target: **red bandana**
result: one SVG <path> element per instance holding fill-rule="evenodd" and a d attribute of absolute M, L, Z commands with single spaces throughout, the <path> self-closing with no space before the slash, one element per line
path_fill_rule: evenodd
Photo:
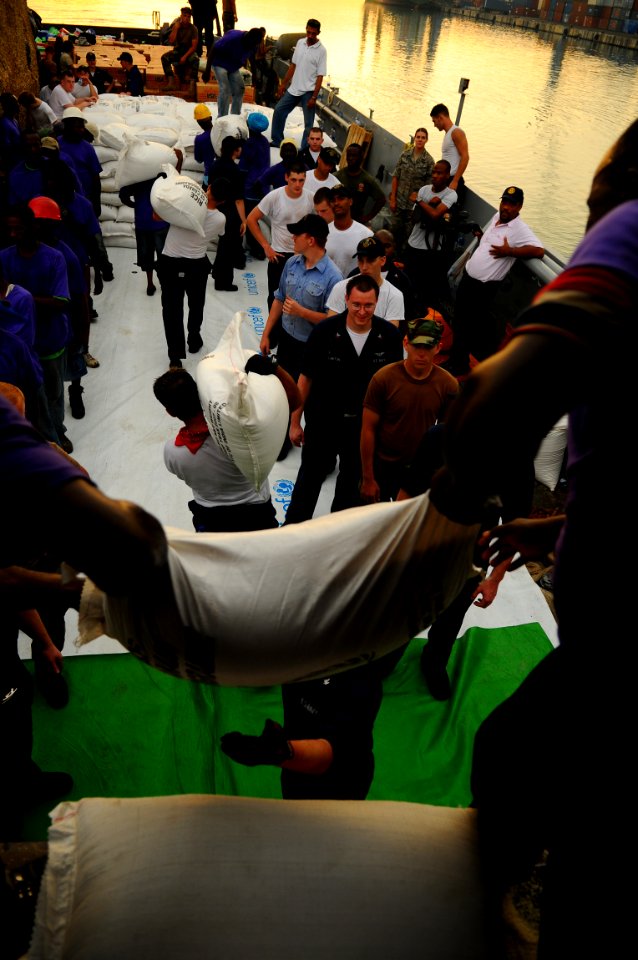
<path fill-rule="evenodd" d="M 200 413 L 189 421 L 185 426 L 181 428 L 175 440 L 175 446 L 186 446 L 192 454 L 196 453 L 210 435 L 204 415 Z"/>

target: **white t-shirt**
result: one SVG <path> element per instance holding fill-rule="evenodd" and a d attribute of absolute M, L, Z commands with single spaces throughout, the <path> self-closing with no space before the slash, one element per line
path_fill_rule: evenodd
<path fill-rule="evenodd" d="M 294 96 L 300 96 L 305 92 L 314 90 L 316 80 L 319 75 L 326 76 L 327 70 L 327 50 L 319 40 L 309 45 L 306 36 L 297 42 L 292 58 L 292 62 L 295 66 L 295 72 L 289 87 L 290 94 Z"/>
<path fill-rule="evenodd" d="M 502 280 L 508 273 L 515 259 L 514 257 L 495 258 L 490 253 L 490 247 L 494 245 L 501 246 L 506 236 L 510 247 L 519 247 L 529 245 L 544 247 L 541 242 L 525 222 L 521 220 L 520 215 L 508 223 L 496 225 L 500 214 L 496 213 L 491 220 L 486 228 L 478 246 L 466 264 L 465 268 L 468 275 L 483 282 Z"/>
<path fill-rule="evenodd" d="M 219 210 L 207 210 L 206 216 L 203 227 L 205 236 L 201 236 L 194 230 L 171 224 L 167 234 L 163 250 L 163 255 L 174 258 L 199 259 L 205 257 L 208 244 L 216 238 L 224 234 L 226 218 Z"/>
<path fill-rule="evenodd" d="M 270 497 L 270 488 L 267 479 L 258 492 L 221 449 L 212 436 L 206 439 L 195 455 L 185 446 L 176 446 L 174 440 L 167 441 L 164 450 L 164 461 L 167 469 L 190 487 L 196 502 L 205 507 L 230 506 L 266 502 Z"/>
<path fill-rule="evenodd" d="M 316 169 L 307 170 L 304 186 L 304 190 L 310 193 L 313 198 L 317 190 L 323 187 L 331 188 L 340 183 L 337 177 L 330 173 L 327 175 L 327 179 L 323 181 L 318 180 L 316 176 Z"/>
<path fill-rule="evenodd" d="M 55 114 L 49 105 L 44 101 L 30 112 L 37 131 L 49 127 L 55 122 L 56 118 Z"/>
<path fill-rule="evenodd" d="M 404 319 L 404 300 L 402 292 L 387 280 L 383 280 L 380 287 L 378 301 L 374 313 L 378 316 L 389 321 L 398 321 Z M 348 279 L 344 279 L 335 284 L 326 303 L 327 308 L 337 313 L 343 312 L 346 308 L 346 302 L 345 298 Z"/>
<path fill-rule="evenodd" d="M 427 202 L 437 195 L 448 210 L 457 201 L 457 193 L 448 187 L 439 193 L 435 193 L 431 185 L 426 185 L 419 190 L 417 196 L 417 201 Z M 426 230 L 419 224 L 415 224 L 408 240 L 408 244 L 415 249 L 428 250 L 434 250 L 436 242 L 436 233 L 431 232 L 428 236 L 429 242 L 429 247 L 426 241 Z"/>
<path fill-rule="evenodd" d="M 280 187 L 270 192 L 259 202 L 258 207 L 262 214 L 269 218 L 271 229 L 271 247 L 278 252 L 294 252 L 294 237 L 287 229 L 287 225 L 295 223 L 307 214 L 315 212 L 312 197 L 303 190 L 300 198 L 290 198 L 286 192 L 286 187 Z"/>
<path fill-rule="evenodd" d="M 357 254 L 356 249 L 359 242 L 366 237 L 373 236 L 373 231 L 357 221 L 353 221 L 350 227 L 345 230 L 338 230 L 333 222 L 329 224 L 329 234 L 326 246 L 326 252 L 340 270 L 345 278 L 357 265 Z"/>
<path fill-rule="evenodd" d="M 364 333 L 360 333 L 352 330 L 346 325 L 346 329 L 358 356 L 360 356 L 371 331 L 369 330 Z"/>
<path fill-rule="evenodd" d="M 72 92 L 75 98 L 82 98 L 91 96 L 91 89 L 89 83 L 83 84 L 79 81 L 77 81 L 74 87 Z"/>
<path fill-rule="evenodd" d="M 55 115 L 56 119 L 62 119 L 65 105 L 69 104 L 74 104 L 76 99 L 73 93 L 66 91 L 59 83 L 52 92 L 48 102 L 49 106 Z"/>

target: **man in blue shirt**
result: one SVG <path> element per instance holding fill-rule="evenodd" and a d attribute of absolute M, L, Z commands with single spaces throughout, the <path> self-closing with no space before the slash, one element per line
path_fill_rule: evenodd
<path fill-rule="evenodd" d="M 261 41 L 262 35 L 258 27 L 247 31 L 229 30 L 216 42 L 209 52 L 207 64 L 203 76 L 205 80 L 210 76 L 210 69 L 212 65 L 219 87 L 218 98 L 218 117 L 227 115 L 232 97 L 231 113 L 240 115 L 245 87 L 240 69 L 255 52 Z"/>
<path fill-rule="evenodd" d="M 301 362 L 306 342 L 313 328 L 327 317 L 327 299 L 333 287 L 343 276 L 324 251 L 328 233 L 328 224 L 316 214 L 307 214 L 298 221 L 287 226 L 288 231 L 294 236 L 294 254 L 285 264 L 260 343 L 262 353 L 270 353 L 271 333 L 281 320 L 278 344 L 278 360 L 296 381 L 301 371 Z M 291 448 L 291 441 L 287 438 L 278 459 L 284 459 Z"/>

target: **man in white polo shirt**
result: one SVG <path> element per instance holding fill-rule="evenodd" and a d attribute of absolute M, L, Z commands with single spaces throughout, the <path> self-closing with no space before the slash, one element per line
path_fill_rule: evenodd
<path fill-rule="evenodd" d="M 296 160 L 290 166 L 289 170 L 285 175 L 286 185 L 268 193 L 251 212 L 247 219 L 247 226 L 253 236 L 263 249 L 268 261 L 268 306 L 269 312 L 286 262 L 294 253 L 294 238 L 287 228 L 289 224 L 296 223 L 305 215 L 313 212 L 313 197 L 304 190 L 306 175 L 305 166 L 302 161 Z M 269 218 L 271 233 L 270 244 L 259 226 L 259 221 L 265 217 Z"/>
<path fill-rule="evenodd" d="M 386 263 L 386 253 L 383 244 L 373 235 L 360 241 L 357 247 L 358 268 L 359 274 L 372 277 L 379 287 L 378 301 L 374 311 L 375 315 L 392 323 L 397 327 L 404 318 L 404 301 L 403 294 L 388 281 L 384 279 L 381 272 Z M 328 316 L 342 313 L 347 309 L 346 292 L 348 277 L 334 286 L 327 301 Z"/>
<path fill-rule="evenodd" d="M 309 132 L 314 122 L 316 101 L 327 69 L 327 51 L 318 38 L 321 27 L 320 22 L 315 19 L 309 19 L 306 26 L 306 37 L 299 40 L 294 49 L 291 64 L 279 88 L 280 99 L 273 114 L 271 137 L 271 144 L 278 148 L 283 138 L 286 119 L 295 106 L 300 105 L 304 116 L 304 132 L 301 145 L 301 151 L 305 149 Z"/>
<path fill-rule="evenodd" d="M 519 215 L 524 199 L 523 189 L 511 185 L 503 193 L 498 213 L 494 215 L 480 236 L 479 244 L 466 264 L 457 292 L 452 326 L 454 337 L 453 345 L 445 367 L 455 376 L 461 376 L 469 372 L 469 358 L 471 353 L 477 360 L 483 360 L 498 351 L 505 333 L 505 321 L 492 315 L 490 308 L 502 282 L 516 259 L 542 258 L 545 251 L 540 241 Z"/>

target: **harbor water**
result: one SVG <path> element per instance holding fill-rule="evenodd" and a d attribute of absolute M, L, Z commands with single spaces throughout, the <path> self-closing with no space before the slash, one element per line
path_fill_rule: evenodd
<path fill-rule="evenodd" d="M 438 160 L 442 135 L 433 129 L 428 113 L 435 102 L 446 102 L 454 118 L 459 102 L 459 81 L 462 76 L 470 79 L 461 124 L 468 136 L 471 158 L 466 177 L 468 184 L 495 206 L 504 188 L 512 183 L 525 189 L 524 217 L 553 253 L 566 260 L 581 236 L 586 218 L 586 197 L 594 170 L 603 153 L 636 116 L 638 99 L 638 59 L 635 52 L 540 35 L 511 27 L 473 22 L 456 16 L 356 0 L 312 0 L 275 4 L 270 0 L 237 0 L 239 29 L 264 25 L 271 36 L 302 30 L 309 16 L 322 20 L 322 39 L 328 50 L 329 80 L 365 119 L 373 110 L 374 120 L 405 141 L 418 125 L 430 129 L 429 151 Z M 72 28 L 93 24 L 137 28 L 141 32 L 152 28 L 152 9 L 144 0 L 63 0 L 36 2 L 34 7 L 44 20 Z M 161 24 L 172 20 L 179 12 L 180 1 L 159 10 Z"/>

